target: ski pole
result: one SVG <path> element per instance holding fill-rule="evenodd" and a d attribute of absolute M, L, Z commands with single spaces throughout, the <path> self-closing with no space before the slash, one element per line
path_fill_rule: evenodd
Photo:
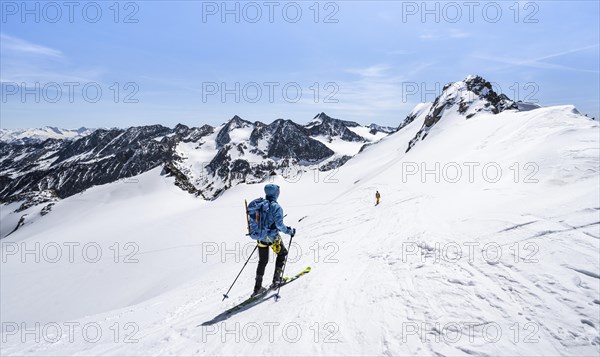
<path fill-rule="evenodd" d="M 292 240 L 294 236 L 295 235 L 290 235 L 290 240 L 288 246 L 288 255 L 286 255 L 286 260 L 285 258 L 284 264 L 282 268 L 281 276 L 283 277 L 283 276 L 287 262 L 287 261 L 289 254 L 289 249 L 291 249 Z M 277 301 L 279 297 L 279 293 L 281 286 L 281 284 L 278 288 L 277 292 L 275 295 L 275 301 Z"/>
<path fill-rule="evenodd" d="M 234 281 L 231 285 L 228 291 L 224 294 L 222 295 L 224 296 L 222 301 L 223 301 L 227 298 L 229 298 L 228 295 L 235 283 L 239 277 L 252 256 L 256 250 L 258 246 L 258 244 L 257 244 L 252 252 L 249 256 L 244 265 L 236 277 Z"/>

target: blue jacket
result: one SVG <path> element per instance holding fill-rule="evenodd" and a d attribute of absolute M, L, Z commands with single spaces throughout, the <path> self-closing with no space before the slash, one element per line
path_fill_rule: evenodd
<path fill-rule="evenodd" d="M 270 201 L 270 205 L 269 212 L 266 223 L 267 223 L 267 227 L 270 227 L 268 234 L 269 242 L 272 242 L 275 236 L 280 232 L 286 234 L 291 235 L 292 231 L 284 224 L 283 219 L 283 210 L 277 201 L 279 194 L 279 186 L 274 184 L 267 184 L 264 189 L 266 195 L 266 199 Z"/>

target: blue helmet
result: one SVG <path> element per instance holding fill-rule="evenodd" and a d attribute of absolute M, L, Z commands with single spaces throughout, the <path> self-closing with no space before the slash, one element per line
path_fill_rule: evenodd
<path fill-rule="evenodd" d="M 270 200 L 271 201 L 277 201 L 280 192 L 280 188 L 278 185 L 274 184 L 268 184 L 264 186 L 264 191 L 266 195 L 266 199 Z"/>

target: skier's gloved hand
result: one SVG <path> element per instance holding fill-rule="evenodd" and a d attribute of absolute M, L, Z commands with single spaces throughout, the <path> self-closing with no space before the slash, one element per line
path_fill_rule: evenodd
<path fill-rule="evenodd" d="M 289 226 L 287 226 L 288 231 L 288 233 L 289 231 L 291 236 L 295 236 L 296 232 L 296 229 Z"/>

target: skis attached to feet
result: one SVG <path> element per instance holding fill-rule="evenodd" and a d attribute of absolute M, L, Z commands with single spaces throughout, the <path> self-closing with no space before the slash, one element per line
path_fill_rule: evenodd
<path fill-rule="evenodd" d="M 312 267 L 308 267 L 303 270 L 297 274 L 290 277 L 284 277 L 281 284 L 276 285 L 272 285 L 267 288 L 262 288 L 258 293 L 251 296 L 251 297 L 240 304 L 226 311 L 229 311 L 236 308 L 240 306 L 242 307 L 262 298 L 271 292 L 296 280 L 302 276 L 310 272 Z"/>
<path fill-rule="evenodd" d="M 294 281 L 311 271 L 311 267 L 308 267 L 303 270 L 295 275 L 288 277 L 282 278 L 283 282 L 276 286 L 271 286 L 268 288 L 264 288 L 258 293 L 253 295 L 241 303 L 225 311 L 225 313 L 230 313 L 235 312 L 251 304 L 260 300 L 273 291 Z"/>
<path fill-rule="evenodd" d="M 203 326 L 212 325 L 218 322 L 223 321 L 235 314 L 248 309 L 273 296 L 268 294 L 275 291 L 281 287 L 290 283 L 296 280 L 309 272 L 312 268 L 308 267 L 303 270 L 295 275 L 288 277 L 283 278 L 283 282 L 275 287 L 263 288 L 263 290 L 240 303 L 234 306 L 220 314 L 211 320 L 205 322 L 201 324 Z"/>
<path fill-rule="evenodd" d="M 282 278 L 283 282 L 277 286 L 272 288 L 272 290 L 281 288 L 281 287 L 290 283 L 296 280 L 302 276 L 310 272 L 311 271 L 311 267 L 307 267 L 302 271 L 293 276 Z M 277 293 L 275 296 L 276 301 L 280 298 L 279 293 L 278 295 L 279 289 Z"/>

